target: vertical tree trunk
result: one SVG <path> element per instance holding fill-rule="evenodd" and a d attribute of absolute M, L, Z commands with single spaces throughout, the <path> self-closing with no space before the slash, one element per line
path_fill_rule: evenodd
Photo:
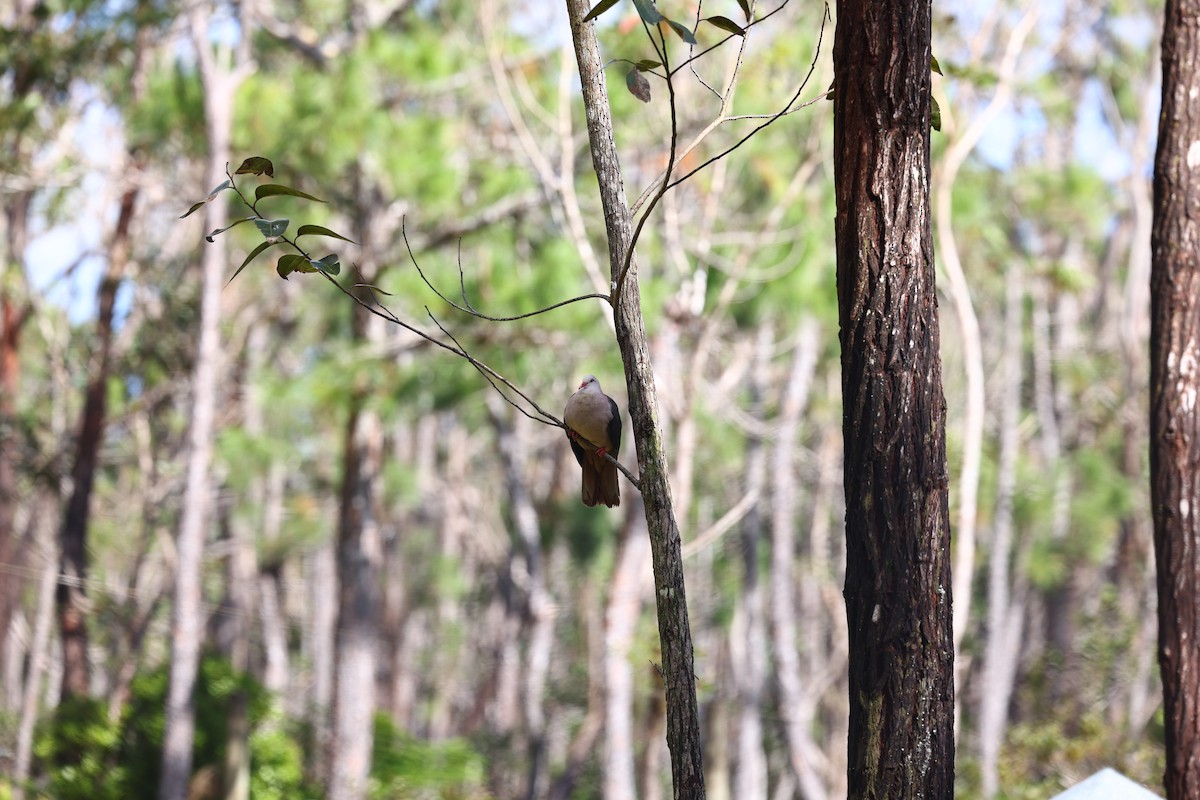
<path fill-rule="evenodd" d="M 845 594 L 850 642 L 849 796 L 853 797 L 950 798 L 953 794 L 954 756 L 953 717 L 954 687 L 947 479 L 945 459 L 945 404 L 942 389 L 929 198 L 930 164 L 930 5 L 928 0 L 839 0 L 834 50 L 834 98 L 837 276 L 841 328 L 847 560 Z"/>
<path fill-rule="evenodd" d="M 337 550 L 339 599 L 335 654 L 336 666 L 334 685 L 329 792 L 330 800 L 357 800 L 366 796 L 372 751 L 377 629 L 378 625 L 380 564 L 382 557 L 382 544 L 374 501 L 380 458 L 381 432 L 375 412 L 354 407 L 346 424 Z M 361 318 L 364 313 L 356 306 L 355 314 Z"/>
<path fill-rule="evenodd" d="M 621 296 L 614 298 L 614 323 L 626 376 L 629 410 L 637 452 L 642 493 L 651 547 L 667 709 L 667 740 L 671 755 L 674 798 L 704 798 L 701 728 L 696 696 L 693 647 L 686 599 L 680 536 L 672 502 L 655 385 L 641 309 L 636 258 L 632 258 Z M 589 9 L 588 0 L 566 0 L 580 76 L 592 158 L 598 180 L 607 231 L 611 282 L 617 286 L 632 239 L 632 228 L 613 131 L 604 74 L 593 23 L 582 21 Z"/>
<path fill-rule="evenodd" d="M 631 519 L 641 504 L 636 497 L 625 502 L 631 508 L 626 513 L 625 529 L 617 550 L 605 613 L 604 648 L 604 699 L 605 705 L 604 800 L 635 800 L 636 794 L 634 754 L 635 750 L 633 715 L 633 669 L 629 660 L 629 653 L 642 603 L 647 545 L 644 528 Z"/>
<path fill-rule="evenodd" d="M 1150 371 L 1151 485 L 1158 592 L 1159 660 L 1164 694 L 1167 764 L 1164 782 L 1169 800 L 1200 799 L 1200 409 L 1197 404 L 1200 380 L 1200 180 L 1195 174 L 1200 157 L 1200 99 L 1195 89 L 1200 80 L 1200 3 L 1195 0 L 1167 0 L 1162 41 L 1163 93 L 1155 167 L 1152 242 Z"/>
<path fill-rule="evenodd" d="M 192 768 L 195 713 L 193 697 L 204 629 L 201 596 L 203 551 L 211 500 L 210 478 L 219 359 L 219 312 L 226 261 L 223 243 L 208 244 L 202 251 L 202 288 L 197 350 L 193 366 L 191 422 L 185 493 L 178 537 L 178 571 L 176 575 L 171 633 L 171 660 L 165 715 L 162 774 L 158 800 L 184 800 Z M 198 4 L 190 14 L 191 33 L 203 85 L 208 154 L 207 185 L 216 187 L 225 179 L 232 125 L 234 95 L 248 68 L 248 37 L 243 37 L 238 49 L 237 63 L 233 68 L 217 62 L 208 37 L 208 12 L 204 4 Z M 225 227 L 228 214 L 224 197 L 205 206 L 205 232 Z M 242 31 L 249 32 L 243 8 Z"/>
<path fill-rule="evenodd" d="M 331 738 L 331 711 L 333 700 L 335 645 L 337 621 L 337 605 L 329 599 L 336 597 L 338 590 L 335 545 L 331 543 L 322 546 L 310 556 L 306 572 L 306 583 L 310 593 L 307 599 L 308 631 L 303 654 L 312 665 L 312 690 L 307 711 L 314 733 L 316 755 L 307 769 L 310 779 L 323 785 L 328 781 Z"/>
<path fill-rule="evenodd" d="M 28 236 L 28 211 L 34 194 L 30 191 L 19 191 L 5 198 L 4 215 L 6 241 L 5 262 L 0 268 L 0 561 L 14 569 L 23 568 L 26 555 L 26 544 L 17 532 L 16 513 L 19 496 L 16 460 L 19 456 L 18 433 L 14 424 L 20 369 L 19 353 L 22 330 L 30 314 L 30 306 L 20 299 L 13 288 L 21 282 L 10 277 L 21 273 Z M 9 627 L 21 597 L 21 582 L 13 580 L 0 581 L 0 658 L 7 653 Z"/>
<path fill-rule="evenodd" d="M 1006 277 L 1005 336 L 1003 358 L 1003 387 L 1000 393 L 1000 438 L 996 498 L 992 529 L 986 614 L 987 632 L 984 648 L 983 686 L 978 725 L 982 795 L 987 800 L 995 796 L 999 788 L 998 774 L 999 756 L 1007 725 L 1009 702 L 1014 684 L 1025 615 L 1023 596 L 1013 597 L 1010 569 L 1013 534 L 1013 505 L 1015 496 L 1022 380 L 1022 306 L 1024 301 L 1021 269 L 1013 262 Z"/>
<path fill-rule="evenodd" d="M 382 597 L 380 585 L 384 552 L 377 499 L 382 465 L 383 431 L 377 411 L 365 405 L 365 391 L 354 392 L 345 429 L 337 540 L 338 613 L 335 646 L 335 667 L 328 792 L 330 800 L 360 800 L 366 796 L 373 744 L 378 643 Z M 354 183 L 359 206 L 356 210 L 357 240 L 362 243 L 362 273 L 368 282 L 377 279 L 372 234 L 376 225 L 361 170 L 355 169 Z M 381 340 L 384 322 L 357 305 L 353 308 L 353 335 L 356 343 Z"/>
<path fill-rule="evenodd" d="M 56 599 L 63 654 L 63 698 L 87 696 L 89 689 L 88 635 L 85 584 L 87 576 L 87 549 L 86 542 L 92 492 L 107 415 L 107 401 L 113 333 L 113 322 L 116 294 L 128 260 L 130 228 L 134 214 L 138 190 L 131 186 L 122 196 L 116 225 L 108 250 L 107 264 L 97 291 L 96 350 L 85 395 L 71 476 L 71 492 L 60 529 L 61 571 Z"/>
<path fill-rule="evenodd" d="M 46 671 L 54 612 L 54 598 L 58 574 L 57 562 L 52 545 L 52 528 L 47 524 L 41 538 L 46 550 L 45 564 L 39 583 L 33 633 L 30 645 L 29 670 L 23 690 L 17 737 L 15 763 L 12 778 L 12 800 L 25 800 L 25 783 L 28 778 L 33 746 L 34 730 L 40 704 L 43 675 Z M 43 513 L 50 517 L 51 510 L 47 507 Z"/>
<path fill-rule="evenodd" d="M 816 749 L 809 734 L 812 704 L 805 701 L 796 630 L 796 599 L 793 585 L 797 492 L 794 460 L 800 419 L 806 407 L 818 355 L 819 327 L 811 320 L 804 320 L 797 327 L 793 361 L 781 403 L 779 429 L 771 456 L 771 502 L 770 619 L 771 648 L 780 698 L 779 714 L 790 767 L 805 800 L 825 800 L 827 794 L 813 763 Z"/>
<path fill-rule="evenodd" d="M 737 764 L 733 788 L 734 796 L 740 798 L 766 797 L 768 785 L 766 756 L 763 745 L 762 708 L 765 698 L 767 643 L 763 589 L 759 573 L 759 553 L 762 536 L 764 503 L 758 500 L 743 520 L 741 527 L 742 584 L 730 630 L 730 651 L 737 696 Z M 755 363 L 749 379 L 750 413 L 757 419 L 763 418 L 770 357 L 774 344 L 771 325 L 763 324 L 759 329 Z M 746 438 L 746 492 L 761 497 L 766 479 L 766 446 L 759 434 L 753 433 Z"/>

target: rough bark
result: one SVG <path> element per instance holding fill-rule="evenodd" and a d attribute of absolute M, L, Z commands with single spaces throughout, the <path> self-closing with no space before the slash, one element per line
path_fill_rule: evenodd
<path fill-rule="evenodd" d="M 1200 409 L 1197 404 L 1200 381 L 1200 182 L 1195 173 L 1200 157 L 1200 46 L 1200 3 L 1195 0 L 1167 0 L 1162 41 L 1163 94 L 1154 177 L 1154 219 L 1152 232 L 1150 376 L 1151 484 L 1158 594 L 1159 660 L 1164 696 L 1167 761 L 1164 782 L 1169 800 L 1200 799 Z"/>
<path fill-rule="evenodd" d="M 668 480 L 669 471 L 663 446 L 655 384 L 641 308 L 636 259 L 631 259 L 620 296 L 615 298 L 614 321 L 626 377 L 629 412 L 635 440 L 641 486 L 651 548 L 667 708 L 667 742 L 670 747 L 674 798 L 704 798 L 701 729 L 695 688 L 693 647 L 686 599 L 680 537 Z M 607 231 L 611 279 L 614 286 L 618 283 L 632 239 L 631 220 L 614 138 L 604 74 L 593 23 L 581 22 L 590 7 L 586 0 L 566 0 L 580 76 L 593 164 L 597 175 Z"/>
<path fill-rule="evenodd" d="M 850 797 L 949 798 L 953 795 L 954 755 L 953 718 L 954 687 L 947 477 L 945 459 L 945 403 L 942 390 L 929 197 L 930 167 L 930 5 L 928 0 L 839 1 L 834 49 L 835 96 L 834 105 L 837 277 L 841 329 L 847 561 L 845 592 L 850 642 L 850 716 L 848 777 Z"/>

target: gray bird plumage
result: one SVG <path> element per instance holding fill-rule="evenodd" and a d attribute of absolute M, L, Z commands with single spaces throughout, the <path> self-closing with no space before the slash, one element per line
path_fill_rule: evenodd
<path fill-rule="evenodd" d="M 619 506 L 620 499 L 617 467 L 603 456 L 606 452 L 615 459 L 619 453 L 622 425 L 619 409 L 612 398 L 603 393 L 597 380 L 593 375 L 586 375 L 578 388 L 568 401 L 564 413 L 564 421 L 569 429 L 594 447 L 588 448 L 574 439 L 570 440 L 572 450 L 582 469 L 582 498 L 585 505 L 592 506 L 602 503 L 609 507 Z"/>

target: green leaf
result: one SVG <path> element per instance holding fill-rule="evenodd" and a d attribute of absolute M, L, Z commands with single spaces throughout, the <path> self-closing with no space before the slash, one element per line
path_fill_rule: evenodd
<path fill-rule="evenodd" d="M 643 59 L 635 63 L 636 68 L 641 71 L 648 71 L 656 68 L 662 66 L 661 62 L 655 60 Z"/>
<path fill-rule="evenodd" d="M 936 57 L 931 54 L 930 62 L 931 60 L 931 71 L 940 75 L 944 74 Z"/>
<path fill-rule="evenodd" d="M 631 94 L 644 103 L 649 103 L 651 99 L 651 92 L 649 83 L 640 70 L 635 67 L 627 72 L 626 79 L 627 87 Z"/>
<path fill-rule="evenodd" d="M 277 184 L 265 184 L 257 187 L 255 194 L 256 201 L 271 196 L 292 196 L 324 203 L 325 201 L 299 190 L 294 188 Z"/>
<path fill-rule="evenodd" d="M 296 233 L 297 237 L 310 234 L 328 236 L 355 244 L 358 243 L 336 232 L 322 226 L 307 224 L 301 226 Z"/>
<path fill-rule="evenodd" d="M 619 0 L 600 0 L 585 16 L 582 21 L 586 22 L 594 19 L 615 5 Z"/>
<path fill-rule="evenodd" d="M 734 22 L 730 19 L 724 16 L 716 15 L 702 20 L 720 29 L 736 35 L 745 36 L 745 29 Z"/>
<path fill-rule="evenodd" d="M 301 266 L 307 266 L 307 258 L 298 254 L 287 254 L 279 258 L 277 265 L 277 272 L 281 278 L 287 279 L 288 275 L 296 271 L 307 272 L 313 272 L 311 268 L 305 269 Z"/>
<path fill-rule="evenodd" d="M 936 131 L 941 131 L 942 120 L 940 107 L 936 99 L 931 96 L 931 128 Z"/>
<path fill-rule="evenodd" d="M 207 197 L 205 201 L 212 201 L 221 192 L 232 187 L 232 180 L 227 179 L 212 190 Z"/>
<path fill-rule="evenodd" d="M 205 199 L 192 205 L 187 212 L 180 216 L 180 219 L 185 218 L 216 198 L 220 192 L 232 187 L 232 182 L 228 179 L 213 189 Z"/>
<path fill-rule="evenodd" d="M 258 218 L 254 216 L 250 216 L 238 220 L 229 225 L 224 228 L 215 229 L 205 237 L 207 241 L 214 242 L 214 237 L 231 229 L 245 222 L 256 219 Z"/>
<path fill-rule="evenodd" d="M 277 243 L 272 241 L 264 241 L 251 251 L 226 284 L 231 283 L 245 267 L 259 255 L 267 249 Z"/>
<path fill-rule="evenodd" d="M 270 220 L 266 220 L 259 218 L 255 218 L 255 224 L 264 237 L 273 242 L 285 233 L 291 220 L 285 218 Z"/>
<path fill-rule="evenodd" d="M 181 219 L 185 218 L 204 206 L 208 201 L 201 201 L 192 205 L 189 210 L 179 217 Z"/>
<path fill-rule="evenodd" d="M 236 170 L 235 175 L 248 174 L 261 175 L 265 174 L 268 177 L 274 177 L 274 170 L 272 162 L 268 158 L 255 156 L 245 159 L 240 167 Z"/>
<path fill-rule="evenodd" d="M 339 275 L 341 267 L 337 254 L 330 254 L 318 260 L 309 260 L 309 262 L 315 269 L 330 275 Z"/>
<path fill-rule="evenodd" d="M 697 44 L 697 41 L 692 31 L 684 25 L 673 20 L 666 20 L 681 40 L 689 44 Z"/>
<path fill-rule="evenodd" d="M 749 0 L 738 0 L 738 3 L 741 8 L 742 9 L 747 21 L 751 21 L 751 10 Z"/>
<path fill-rule="evenodd" d="M 665 19 L 655 6 L 653 0 L 633 0 L 636 9 L 641 19 L 646 23 L 654 26 Z"/>

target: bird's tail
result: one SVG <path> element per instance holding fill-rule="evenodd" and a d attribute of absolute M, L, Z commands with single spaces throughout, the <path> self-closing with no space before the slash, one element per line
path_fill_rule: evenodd
<path fill-rule="evenodd" d="M 609 507 L 620 506 L 619 482 L 618 471 L 615 465 L 606 461 L 600 471 L 600 490 L 599 501 Z"/>

